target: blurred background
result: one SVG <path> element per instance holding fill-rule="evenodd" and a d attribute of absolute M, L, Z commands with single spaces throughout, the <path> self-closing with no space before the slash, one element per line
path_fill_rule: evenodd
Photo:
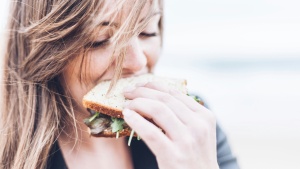
<path fill-rule="evenodd" d="M 188 79 L 189 91 L 199 93 L 217 116 L 219 122 L 226 132 L 234 153 L 243 169 L 264 169 L 268 168 L 277 169 L 299 169 L 300 137 L 300 82 L 300 1 L 296 0 L 249 0 L 245 1 L 237 0 L 165 0 L 165 34 L 163 55 L 156 69 L 157 74 Z M 1 33 L 3 30 L 7 13 L 7 0 L 2 0 L 0 4 L 0 11 Z"/>
<path fill-rule="evenodd" d="M 269 168 L 276 169 L 300 169 L 300 103 L 300 0 L 294 0 L 183 0 L 165 0 L 165 20 L 166 26 L 163 56 L 157 68 L 157 72 L 165 75 L 184 78 L 188 80 L 189 90 L 200 94 L 217 116 L 220 123 L 228 135 L 229 140 L 240 164 L 243 169 L 265 169 Z"/>

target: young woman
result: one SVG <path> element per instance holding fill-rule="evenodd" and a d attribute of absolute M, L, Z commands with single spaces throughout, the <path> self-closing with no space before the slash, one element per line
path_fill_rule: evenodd
<path fill-rule="evenodd" d="M 107 168 L 114 169 L 151 168 L 172 169 L 176 168 L 203 169 L 234 169 L 238 167 L 235 159 L 232 155 L 224 134 L 216 124 L 216 120 L 212 113 L 189 97 L 174 91 L 169 90 L 160 84 L 152 82 L 132 87 L 123 88 L 125 97 L 132 100 L 123 110 L 124 118 L 128 125 L 140 135 L 143 141 L 134 141 L 129 148 L 126 143 L 126 138 L 98 138 L 90 137 L 83 122 L 89 114 L 81 104 L 83 95 L 99 82 L 108 79 L 113 79 L 112 85 L 121 77 L 128 77 L 151 72 L 159 57 L 163 33 L 162 29 L 163 9 L 162 0 L 71 0 L 67 1 L 55 0 L 12 0 L 11 16 L 9 26 L 10 31 L 7 42 L 7 48 L 4 58 L 4 81 L 1 117 L 0 158 L 0 168 L 10 169 L 61 168 L 79 169 L 86 168 Z M 154 120 L 165 133 L 140 116 L 145 114 Z"/>

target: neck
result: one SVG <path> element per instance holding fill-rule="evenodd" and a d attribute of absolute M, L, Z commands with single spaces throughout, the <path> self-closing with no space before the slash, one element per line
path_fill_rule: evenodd
<path fill-rule="evenodd" d="M 100 165 L 104 168 L 124 168 L 124 166 L 128 166 L 125 168 L 132 168 L 131 159 L 130 153 L 127 145 L 125 137 L 119 138 L 120 139 L 112 138 L 101 138 L 91 137 L 87 131 L 87 128 L 84 123 L 79 123 L 77 129 L 77 138 L 76 136 L 76 132 L 70 132 L 73 130 L 66 129 L 64 133 L 60 135 L 58 141 L 64 157 L 67 164 L 69 168 L 101 168 Z"/>

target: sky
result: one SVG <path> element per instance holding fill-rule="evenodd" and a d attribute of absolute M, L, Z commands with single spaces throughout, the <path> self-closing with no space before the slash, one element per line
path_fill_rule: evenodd
<path fill-rule="evenodd" d="M 254 59 L 298 58 L 300 54 L 300 9 L 299 11 L 300 1 L 294 0 L 225 0 L 187 0 L 183 1 L 177 0 L 166 0 L 166 26 L 165 53 L 168 55 L 174 55 L 184 57 L 216 58 L 217 59 L 230 58 L 237 59 L 241 58 Z"/>

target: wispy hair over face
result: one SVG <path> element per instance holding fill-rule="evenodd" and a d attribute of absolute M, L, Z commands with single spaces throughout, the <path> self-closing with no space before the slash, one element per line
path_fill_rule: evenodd
<path fill-rule="evenodd" d="M 126 54 L 126 45 L 131 38 L 138 35 L 148 22 L 155 12 L 162 12 L 162 1 L 159 1 L 161 10 L 157 11 L 154 7 L 152 0 L 70 0 L 66 1 L 58 0 L 11 0 L 11 9 L 8 28 L 9 30 L 4 58 L 3 85 L 2 84 L 3 101 L 0 114 L 0 145 L 0 168 L 28 169 L 41 168 L 46 168 L 47 164 L 47 160 L 54 142 L 56 141 L 60 133 L 64 132 L 64 128 L 65 124 L 73 124 L 75 132 L 77 129 L 76 123 L 71 97 L 64 91 L 60 80 L 60 76 L 65 67 L 76 58 L 81 59 L 81 72 L 88 68 L 89 61 L 87 55 L 90 48 L 88 44 L 94 40 L 95 36 L 105 30 L 101 28 L 100 32 L 95 31 L 104 23 L 109 24 L 118 23 L 118 28 L 109 39 L 114 48 L 111 59 L 116 61 L 116 69 L 114 79 L 115 82 L 120 76 L 123 59 Z M 82 74 L 79 79 L 85 79 L 86 75 Z M 140 22 L 140 17 L 143 12 L 144 19 Z M 78 134 L 75 133 L 74 140 L 78 139 Z M 149 5 L 148 11 L 143 7 Z M 162 24 L 160 20 L 160 29 L 162 28 Z M 126 15 L 121 14 L 126 11 Z M 113 2 L 113 8 L 110 7 Z"/>

